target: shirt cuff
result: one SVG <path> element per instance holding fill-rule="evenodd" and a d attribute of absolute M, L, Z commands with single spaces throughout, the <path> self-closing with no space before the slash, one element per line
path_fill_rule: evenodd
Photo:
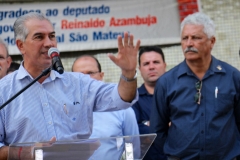
<path fill-rule="evenodd" d="M 136 90 L 136 94 L 133 100 L 131 101 L 133 102 L 126 102 L 123 100 L 122 99 L 119 94 L 118 90 L 118 85 L 116 85 L 114 89 L 114 93 L 118 93 L 118 94 L 114 94 L 115 96 L 113 97 L 113 101 L 114 105 L 118 108 L 118 110 L 122 109 L 126 109 L 130 107 L 138 101 L 138 98 L 139 94 L 137 88 Z"/>
<path fill-rule="evenodd" d="M 6 146 L 2 143 L 0 143 L 0 148 L 4 146 Z"/>

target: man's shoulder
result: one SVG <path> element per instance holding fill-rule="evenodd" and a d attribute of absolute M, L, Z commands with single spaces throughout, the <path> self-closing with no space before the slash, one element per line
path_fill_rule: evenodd
<path fill-rule="evenodd" d="M 87 77 L 82 74 L 78 72 L 64 72 L 64 74 L 63 74 L 57 77 L 60 77 L 58 78 L 65 82 L 69 82 L 74 83 L 79 82 L 77 83 L 82 82 L 84 82 L 86 78 Z"/>
<path fill-rule="evenodd" d="M 231 78 L 229 77 L 233 78 L 234 81 L 238 83 L 238 82 L 240 79 L 240 74 L 239 70 L 230 64 L 224 61 L 217 59 L 215 57 L 213 58 L 215 62 L 212 63 L 214 63 L 211 69 L 215 72 L 218 73 L 223 74 L 221 75 L 225 75 L 225 77 Z"/>
<path fill-rule="evenodd" d="M 239 72 L 239 70 L 235 67 L 228 63 L 224 61 L 220 60 L 217 59 L 217 60 L 220 65 L 221 66 L 218 66 L 220 70 L 223 68 L 227 71 Z"/>
<path fill-rule="evenodd" d="M 63 77 L 66 78 L 78 78 L 82 75 L 78 72 L 64 72 Z"/>
<path fill-rule="evenodd" d="M 179 72 L 179 71 L 184 64 L 183 63 L 182 61 L 181 63 L 180 63 L 169 70 L 162 75 L 159 79 L 171 80 L 172 79 L 177 77 Z"/>
<path fill-rule="evenodd" d="M 16 81 L 17 80 L 16 75 L 17 75 L 17 71 L 13 72 L 7 75 L 1 79 L 0 80 L 0 85 L 1 83 L 0 87 L 8 86 L 12 84 L 12 82 Z"/>

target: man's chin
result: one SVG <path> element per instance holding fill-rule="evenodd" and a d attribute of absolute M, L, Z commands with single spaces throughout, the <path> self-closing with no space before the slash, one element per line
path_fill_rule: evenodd
<path fill-rule="evenodd" d="M 45 69 L 51 67 L 52 63 L 45 63 L 44 66 Z"/>
<path fill-rule="evenodd" d="M 192 55 L 188 54 L 186 56 L 185 54 L 185 59 L 190 61 L 195 60 L 196 60 L 200 57 L 199 56 L 195 54 L 190 54 Z"/>
<path fill-rule="evenodd" d="M 186 58 L 186 61 L 190 62 L 194 62 L 198 60 L 200 58 Z"/>
<path fill-rule="evenodd" d="M 157 81 L 158 77 L 151 77 L 150 79 L 149 77 L 149 82 L 154 83 Z"/>

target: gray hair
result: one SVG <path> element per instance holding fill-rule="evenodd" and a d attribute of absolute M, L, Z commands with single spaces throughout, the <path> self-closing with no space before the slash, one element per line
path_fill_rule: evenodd
<path fill-rule="evenodd" d="M 203 27 L 203 31 L 207 36 L 209 38 L 213 37 L 214 35 L 215 37 L 215 27 L 214 23 L 208 16 L 203 13 L 198 12 L 190 15 L 189 15 L 182 21 L 181 26 L 181 32 L 182 34 L 183 27 L 188 24 L 198 25 L 202 25 Z"/>
<path fill-rule="evenodd" d="M 29 32 L 28 28 L 25 26 L 25 22 L 31 19 L 46 20 L 50 22 L 52 24 L 50 20 L 42 14 L 37 12 L 30 12 L 18 18 L 15 22 L 13 27 L 14 29 L 14 34 L 15 40 L 19 40 L 18 39 L 24 42 Z"/>
<path fill-rule="evenodd" d="M 9 56 L 8 45 L 4 42 L 6 41 L 3 41 L 0 37 L 0 44 L 2 44 L 6 50 L 6 51 L 7 56 L 6 54 L 7 58 Z"/>

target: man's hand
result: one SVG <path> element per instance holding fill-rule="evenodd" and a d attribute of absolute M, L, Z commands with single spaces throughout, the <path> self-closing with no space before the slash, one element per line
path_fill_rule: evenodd
<path fill-rule="evenodd" d="M 118 53 L 116 57 L 114 55 L 110 54 L 108 55 L 111 60 L 118 66 L 122 69 L 122 73 L 132 72 L 136 73 L 135 72 L 137 65 L 137 56 L 140 45 L 140 40 L 137 40 L 136 46 L 135 47 L 133 42 L 134 38 L 133 35 L 129 35 L 126 31 L 124 34 L 124 39 L 122 43 L 122 38 L 119 34 L 118 39 Z"/>
<path fill-rule="evenodd" d="M 138 51 L 140 46 L 140 40 L 137 41 L 136 46 L 134 46 L 133 39 L 133 35 L 129 35 L 126 31 L 124 34 L 124 38 L 122 41 L 122 37 L 118 35 L 118 53 L 116 57 L 111 54 L 108 55 L 111 60 L 118 66 L 120 67 L 122 71 L 122 76 L 120 76 L 125 78 L 120 78 L 119 86 L 118 87 L 118 91 L 121 98 L 126 102 L 132 102 L 136 94 L 137 86 L 137 80 L 133 79 L 136 73 Z M 129 79 L 130 81 L 127 80 Z"/>

